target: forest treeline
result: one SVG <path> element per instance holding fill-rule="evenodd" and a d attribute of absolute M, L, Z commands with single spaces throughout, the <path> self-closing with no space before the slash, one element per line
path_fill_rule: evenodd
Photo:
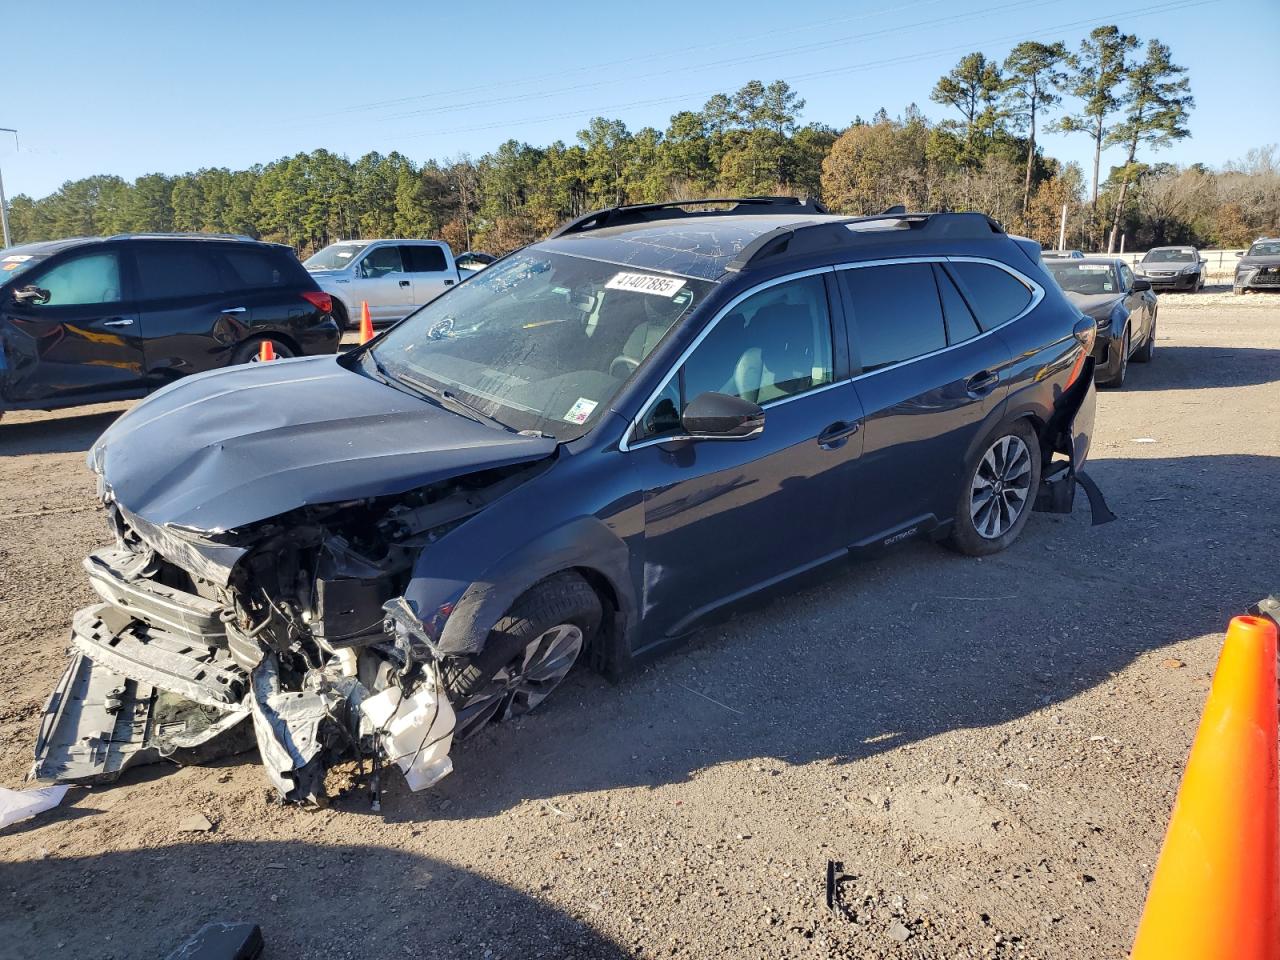
<path fill-rule="evenodd" d="M 237 233 L 290 244 L 304 254 L 337 239 L 382 236 L 444 237 L 456 249 L 509 250 L 545 235 L 562 221 L 599 207 L 720 195 L 784 194 L 817 196 L 837 212 L 864 215 L 901 202 L 914 209 L 980 210 L 1047 245 L 1056 245 L 1062 206 L 1068 206 L 1068 246 L 1105 250 L 1123 235 L 1129 250 L 1174 241 L 1236 247 L 1280 226 L 1280 160 L 1274 147 L 1261 147 L 1221 171 L 1156 163 L 1156 151 L 1188 135 L 1193 102 L 1187 71 L 1173 62 L 1168 46 L 1105 26 L 1097 28 L 1076 47 L 1030 40 L 1016 45 L 1002 61 L 978 52 L 966 55 L 933 88 L 931 99 L 946 115 L 931 120 L 914 103 L 893 117 L 885 109 L 840 129 L 816 122 L 800 123 L 806 102 L 785 81 L 749 82 L 736 92 L 715 95 L 698 111 L 677 112 L 663 131 L 649 126 L 632 132 L 621 119 L 594 118 L 571 142 L 537 146 L 512 139 L 483 156 L 416 162 L 400 153 L 370 153 L 353 161 L 323 149 L 236 171 L 218 167 L 180 175 L 148 174 L 131 182 L 106 174 L 69 182 L 46 198 L 13 197 L 9 215 L 15 242 L 136 231 L 211 231 Z M 1046 156 L 1039 139 L 1046 130 L 1064 131 L 1090 143 L 1092 171 Z M 1103 171 L 1101 155 L 1118 147 L 1124 162 Z"/>

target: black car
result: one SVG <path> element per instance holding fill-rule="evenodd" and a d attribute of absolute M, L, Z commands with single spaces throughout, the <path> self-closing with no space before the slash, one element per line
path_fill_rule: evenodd
<path fill-rule="evenodd" d="M 1074 260 L 1058 259 L 1045 260 L 1045 265 L 1072 303 L 1097 322 L 1098 332 L 1094 348 L 1095 376 L 1099 386 L 1120 388 L 1125 380 L 1130 359 L 1142 363 L 1151 362 L 1155 348 L 1158 300 L 1146 279 L 1136 277 L 1128 265 L 1119 259 L 1095 257 Z"/>
<path fill-rule="evenodd" d="M 1236 265 L 1233 288 L 1235 294 L 1242 294 L 1249 290 L 1280 290 L 1280 239 L 1260 239 L 1253 243 Z"/>
<path fill-rule="evenodd" d="M 326 765 L 355 752 L 399 766 L 415 790 L 449 772 L 449 740 L 538 705 L 580 659 L 614 676 L 719 617 L 730 604 L 831 561 L 919 536 L 979 557 L 1009 547 L 1036 508 L 1068 511 L 1093 430 L 1092 321 L 1074 309 L 1040 264 L 1038 247 L 978 213 L 833 217 L 816 202 L 757 198 L 618 208 L 590 214 L 484 269 L 361 348 L 341 356 L 249 366 L 175 383 L 135 407 L 107 429 L 90 454 L 114 540 L 85 561 L 101 602 L 75 616 L 74 654 L 38 737 L 36 776 L 84 782 L 108 780 L 131 763 L 208 756 L 250 728 L 272 781 L 289 800 L 317 799 Z M 96 751 L 85 740 L 112 728 L 116 739 Z"/>
<path fill-rule="evenodd" d="M 1188 246 L 1153 247 L 1134 265 L 1138 276 L 1146 280 L 1157 290 L 1196 292 L 1202 290 L 1206 282 L 1207 264 L 1196 248 Z"/>
<path fill-rule="evenodd" d="M 48 409 L 140 397 L 182 376 L 253 360 L 265 338 L 272 340 L 276 357 L 335 353 L 341 335 L 330 316 L 331 298 L 322 292 L 288 247 L 237 237 L 214 235 L 124 235 L 36 243 L 0 250 L 0 409 Z"/>

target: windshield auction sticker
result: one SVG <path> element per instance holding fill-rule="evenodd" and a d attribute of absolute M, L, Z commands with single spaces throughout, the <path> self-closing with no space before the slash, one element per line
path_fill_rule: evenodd
<path fill-rule="evenodd" d="M 0 262 L 9 263 L 20 263 L 28 261 L 33 258 L 29 255 L 11 255 L 5 257 Z"/>
<path fill-rule="evenodd" d="M 626 272 L 620 272 L 612 277 L 606 284 L 606 289 L 624 290 L 668 297 L 672 297 L 684 287 L 685 281 L 675 277 L 659 276 Z"/>
<path fill-rule="evenodd" d="M 598 404 L 597 402 L 586 398 L 578 398 L 564 417 L 566 421 L 580 425 L 586 422 Z"/>

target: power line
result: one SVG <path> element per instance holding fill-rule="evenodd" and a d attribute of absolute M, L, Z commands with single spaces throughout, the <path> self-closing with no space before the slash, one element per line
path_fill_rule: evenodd
<path fill-rule="evenodd" d="M 1214 4 L 1223 0 L 1174 0 L 1170 2 L 1119 12 L 1113 15 L 1085 19 L 1053 25 L 1030 35 L 1020 33 L 991 38 L 844 67 L 838 67 L 792 75 L 785 80 L 790 83 L 821 77 L 860 72 L 905 63 L 917 62 L 943 55 L 972 50 L 977 47 L 1028 39 L 1048 37 L 1059 31 L 1102 24 L 1126 17 L 1133 18 Z M 575 110 L 535 117 L 523 117 L 474 125 L 398 135 L 402 140 L 475 132 L 572 118 L 598 116 L 608 112 L 687 101 L 724 91 L 720 89 L 708 89 L 696 92 L 634 101 L 589 109 Z"/>

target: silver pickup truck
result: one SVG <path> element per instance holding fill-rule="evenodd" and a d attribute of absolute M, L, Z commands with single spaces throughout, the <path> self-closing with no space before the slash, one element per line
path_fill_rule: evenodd
<path fill-rule="evenodd" d="M 362 302 L 368 302 L 372 323 L 380 325 L 396 322 L 418 307 L 434 299 L 484 265 L 482 255 L 464 254 L 456 260 L 448 244 L 442 241 L 394 239 L 340 241 L 325 247 L 302 263 L 322 289 L 333 297 L 333 318 L 345 330 L 359 321 Z"/>

